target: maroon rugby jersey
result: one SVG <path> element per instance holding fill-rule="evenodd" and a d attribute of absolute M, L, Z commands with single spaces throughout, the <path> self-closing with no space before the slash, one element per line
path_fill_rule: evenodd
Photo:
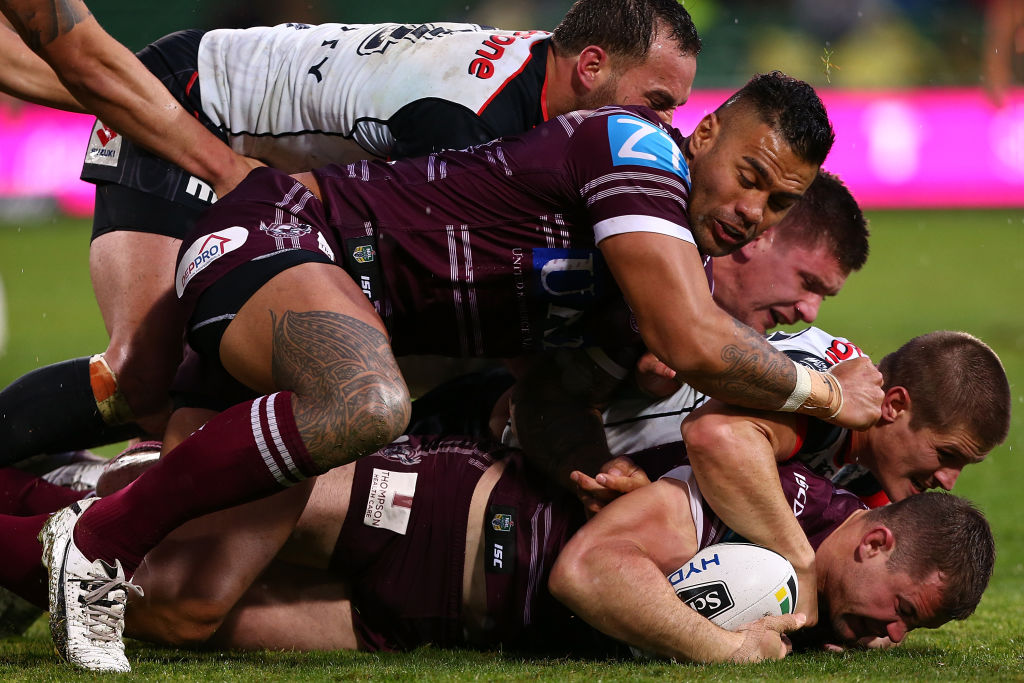
<path fill-rule="evenodd" d="M 814 473 L 802 462 L 791 460 L 778 465 L 779 476 L 785 496 L 812 547 L 816 550 L 824 539 L 855 511 L 868 508 L 855 494 L 835 487 L 828 479 Z M 695 513 L 694 518 L 701 548 L 718 542 L 743 540 L 724 525 L 700 494 L 690 466 L 679 466 L 663 475 L 687 483 L 691 494 L 691 508 Z"/>
<path fill-rule="evenodd" d="M 660 232 L 693 242 L 686 213 L 690 181 L 678 131 L 665 126 L 645 107 L 607 107 L 591 112 L 575 112 L 559 117 L 523 135 L 500 139 L 462 151 L 452 151 L 394 163 L 364 162 L 314 171 L 322 190 L 328 225 L 347 259 L 357 253 L 378 260 L 383 277 L 383 292 L 370 292 L 392 335 L 394 352 L 479 356 L 511 356 L 564 346 L 618 346 L 639 341 L 634 322 L 596 246 L 605 236 L 634 231 Z"/>

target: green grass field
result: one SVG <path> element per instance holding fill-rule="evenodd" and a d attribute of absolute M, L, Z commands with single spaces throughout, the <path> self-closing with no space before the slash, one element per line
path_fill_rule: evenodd
<path fill-rule="evenodd" d="M 496 654 L 424 649 L 410 654 L 374 655 L 355 653 L 193 653 L 128 642 L 129 655 L 138 679 L 234 681 L 349 680 L 643 680 L 669 677 L 688 680 L 804 679 L 873 680 L 1024 680 L 1024 516 L 1017 507 L 1024 478 L 1024 424 L 1024 317 L 1018 299 L 1024 279 L 1024 214 L 1024 210 L 993 212 L 872 212 L 872 254 L 864 271 L 851 277 L 842 295 L 824 306 L 819 324 L 829 331 L 850 338 L 877 359 L 912 336 L 935 329 L 965 329 L 990 343 L 1002 357 L 1011 380 L 1016 411 L 1010 437 L 983 465 L 967 468 L 957 486 L 957 492 L 974 500 L 990 517 L 999 551 L 994 579 L 977 613 L 965 622 L 949 624 L 937 631 L 914 631 L 897 651 L 803 655 L 752 667 L 724 666 L 701 667 L 576 660 L 524 660 Z M 0 225 L 0 272 L 7 300 L 7 344 L 0 356 L 0 383 L 5 384 L 39 365 L 103 350 L 106 338 L 88 283 L 87 258 L 88 226 L 85 222 L 57 220 L 45 224 Z M 55 662 L 43 619 L 23 638 L 0 641 L 0 679 L 7 681 L 62 681 L 95 678 L 77 674 Z"/>

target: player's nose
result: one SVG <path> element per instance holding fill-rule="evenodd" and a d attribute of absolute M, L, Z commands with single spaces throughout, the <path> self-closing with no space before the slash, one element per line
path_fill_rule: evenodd
<path fill-rule="evenodd" d="M 952 489 L 962 470 L 957 467 L 947 467 L 945 468 L 941 468 L 935 472 L 934 477 L 935 479 L 942 488 L 948 491 L 952 490 Z"/>
<path fill-rule="evenodd" d="M 744 222 L 744 228 L 749 231 L 752 228 L 757 228 L 763 221 L 766 198 L 762 192 L 756 191 L 746 193 L 736 205 L 736 211 L 739 216 Z M 758 234 L 764 230 L 758 230 Z"/>
<path fill-rule="evenodd" d="M 906 625 L 902 620 L 898 619 L 889 623 L 886 629 L 889 639 L 895 644 L 901 642 L 909 630 Z"/>
<path fill-rule="evenodd" d="M 819 312 L 823 297 L 815 294 L 808 294 L 796 304 L 796 311 L 799 318 L 805 322 L 810 323 L 814 321 L 817 317 Z"/>

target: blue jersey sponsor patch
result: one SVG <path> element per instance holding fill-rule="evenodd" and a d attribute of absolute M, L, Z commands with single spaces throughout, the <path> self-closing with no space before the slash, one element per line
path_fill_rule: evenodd
<path fill-rule="evenodd" d="M 669 134 L 651 122 L 635 116 L 619 115 L 608 116 L 608 136 L 613 165 L 637 165 L 655 168 L 671 172 L 681 177 L 689 186 L 690 175 L 687 163 L 679 148 Z"/>

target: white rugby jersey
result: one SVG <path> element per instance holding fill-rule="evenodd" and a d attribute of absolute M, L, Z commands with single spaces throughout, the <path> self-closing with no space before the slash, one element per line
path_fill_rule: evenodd
<path fill-rule="evenodd" d="M 228 134 L 231 147 L 242 154 L 259 158 L 288 173 L 333 163 L 347 163 L 372 156 L 390 157 L 396 140 L 389 124 L 398 112 L 415 101 L 441 100 L 460 105 L 473 114 L 480 114 L 505 85 L 523 71 L 531 57 L 531 47 L 551 34 L 537 31 L 505 31 L 458 23 L 345 25 L 333 23 L 313 26 L 293 23 L 270 27 L 213 30 L 203 36 L 197 57 L 203 111 Z"/>
<path fill-rule="evenodd" d="M 706 402 L 708 397 L 685 384 L 671 396 L 658 400 L 643 397 L 615 400 L 603 414 L 606 434 L 611 453 L 618 455 L 632 453 L 663 444 L 681 440 L 680 423 L 694 410 Z M 865 355 L 858 347 L 842 337 L 836 337 L 817 327 L 811 327 L 796 333 L 777 332 L 767 337 L 770 343 L 796 361 L 823 372 L 840 361 Z M 807 463 L 817 472 L 832 476 L 835 472 L 824 473 L 813 463 Z"/>

